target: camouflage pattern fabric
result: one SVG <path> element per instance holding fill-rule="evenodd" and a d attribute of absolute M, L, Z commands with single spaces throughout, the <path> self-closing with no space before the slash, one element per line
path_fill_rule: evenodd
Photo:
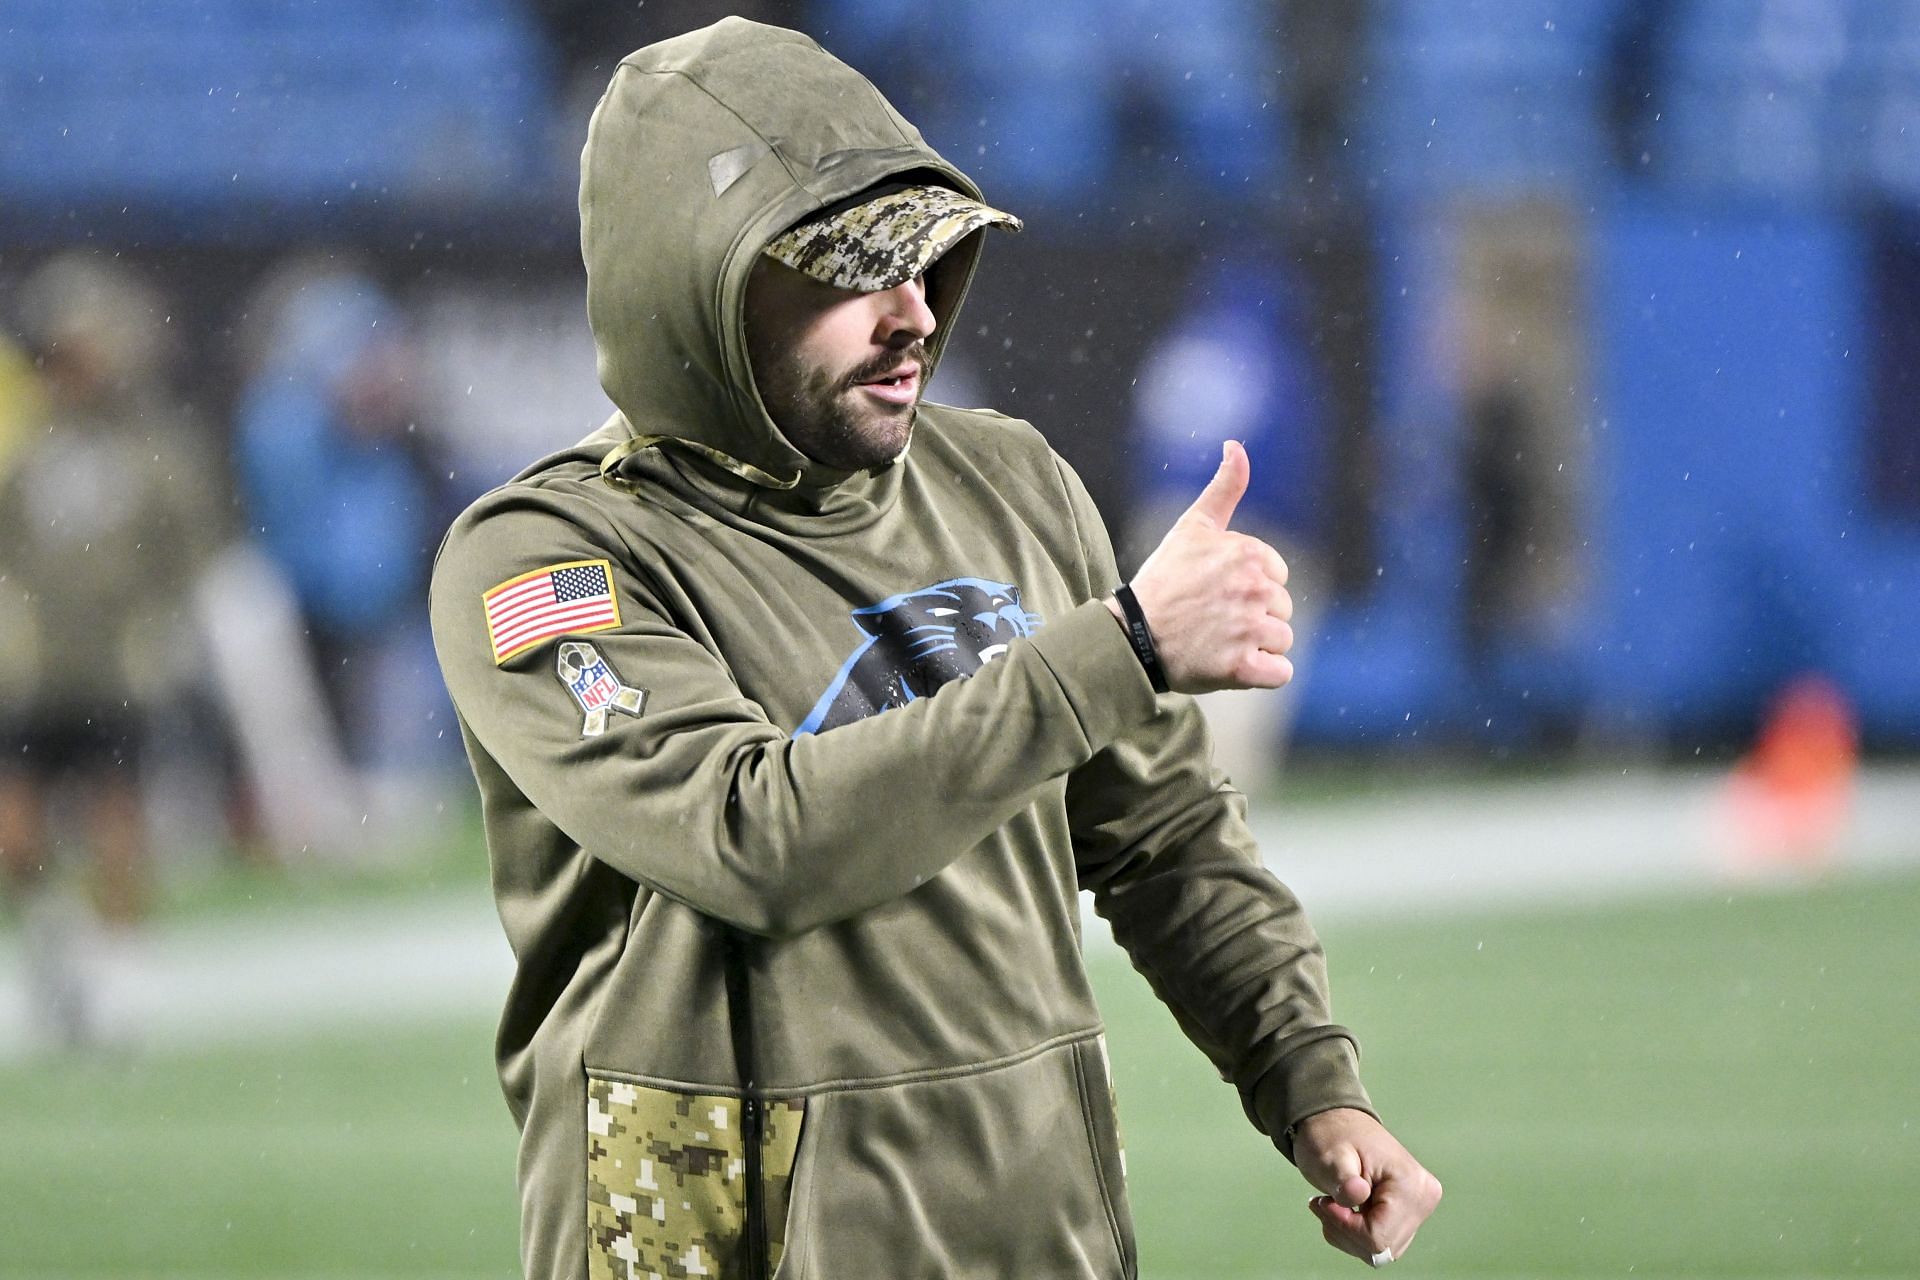
<path fill-rule="evenodd" d="M 768 1275 L 777 1270 L 783 1256 L 789 1213 L 792 1206 L 792 1182 L 805 1111 L 805 1099 L 783 1099 L 765 1101 L 762 1140 L 762 1170 L 767 1222 Z"/>
<path fill-rule="evenodd" d="M 763 252 L 781 262 L 836 287 L 868 293 L 891 288 L 917 276 L 966 235 L 985 225 L 1001 225 L 1018 232 L 1023 225 L 1018 218 L 980 203 L 947 188 L 925 185 L 890 192 L 838 213 L 796 226 L 771 242 Z"/>
<path fill-rule="evenodd" d="M 741 1274 L 747 1184 L 739 1097 L 687 1094 L 589 1077 L 587 1108 L 589 1280 L 665 1280 Z M 771 1273 L 781 1259 L 793 1168 L 805 1113 L 803 1099 L 767 1101 L 761 1148 Z"/>

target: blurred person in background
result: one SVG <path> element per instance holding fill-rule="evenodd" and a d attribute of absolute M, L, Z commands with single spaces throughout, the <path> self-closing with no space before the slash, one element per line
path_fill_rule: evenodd
<path fill-rule="evenodd" d="M 1271 779 L 1282 763 L 1301 678 L 1307 677 L 1314 620 L 1324 606 L 1329 390 L 1311 343 L 1311 300 L 1296 273 L 1272 253 L 1233 247 L 1211 256 L 1194 272 L 1184 308 L 1144 357 L 1135 386 L 1133 464 L 1136 509 L 1128 531 L 1129 562 L 1138 563 L 1211 475 L 1226 440 L 1240 440 L 1251 462 L 1252 482 L 1236 511 L 1235 526 L 1280 550 L 1289 568 L 1296 678 L 1280 690 L 1219 690 L 1197 698 L 1213 733 L 1214 762 L 1243 788 Z"/>
<path fill-rule="evenodd" d="M 164 373 L 170 353 L 166 309 L 158 293 L 128 267 L 95 253 L 73 252 L 43 264 L 19 291 L 18 323 L 41 374 L 40 410 L 7 454 L 0 484 L 0 852 L 10 899 L 26 913 L 29 987 L 44 1031 L 69 1044 L 84 1043 L 101 1032 L 89 999 L 92 927 L 53 881 L 62 829 L 72 828 L 94 862 L 94 906 L 107 926 L 122 931 L 140 920 L 148 903 L 148 839 L 142 801 L 142 757 L 153 716 L 181 694 L 191 675 L 191 585 L 222 519 L 206 476 L 207 442 L 170 399 Z"/>
<path fill-rule="evenodd" d="M 296 259 L 261 285 L 249 313 L 265 322 L 265 336 L 238 410 L 235 443 L 238 474 L 253 533 L 292 591 L 330 725 L 302 725 L 302 732 L 336 737 L 346 758 L 404 811 L 438 784 L 456 759 L 433 660 L 422 599 L 433 546 L 452 515 L 445 476 L 419 423 L 419 367 L 406 316 L 375 280 L 353 269 Z"/>
<path fill-rule="evenodd" d="M 0 334 L 0 477 L 7 472 L 10 457 L 31 426 L 44 412 L 40 380 L 26 354 L 4 334 Z"/>
<path fill-rule="evenodd" d="M 1578 612 L 1588 570 L 1588 497 L 1583 491 L 1591 430 L 1583 354 L 1590 343 L 1582 314 L 1583 228 L 1563 199 L 1469 202 L 1454 212 L 1460 240 L 1453 286 L 1462 418 L 1460 469 L 1468 521 L 1461 624 L 1480 707 L 1508 707 L 1528 685 L 1550 686 L 1576 667 L 1574 648 L 1583 639 Z M 1580 726 L 1557 726 L 1563 737 Z"/>

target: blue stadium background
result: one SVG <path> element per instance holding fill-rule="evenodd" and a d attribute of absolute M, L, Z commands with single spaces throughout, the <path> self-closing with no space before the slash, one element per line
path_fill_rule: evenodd
<path fill-rule="evenodd" d="M 1871 744 L 1920 745 L 1920 398 L 1920 3 L 1903 0 L 1384 0 L 1349 6 L 1258 4 L 1246 0 L 914 6 L 826 0 L 741 8 L 809 31 L 876 80 L 996 200 L 1029 216 L 1029 234 L 994 245 L 968 317 L 976 380 L 991 401 L 1034 420 L 1081 469 L 1117 525 L 1142 496 L 1127 391 L 1141 360 L 1186 303 L 1173 282 L 1259 241 L 1303 274 L 1328 434 L 1330 607 L 1324 612 L 1298 733 L 1326 747 L 1553 746 L 1569 724 L 1685 748 L 1742 738 L 1786 677 L 1822 670 L 1850 695 Z M 181 301 L 189 389 L 212 418 L 232 411 L 232 356 L 245 288 L 280 255 L 311 244 L 352 245 L 401 294 L 449 278 L 573 287 L 572 167 L 593 93 L 621 52 L 719 14 L 693 2 L 627 9 L 500 0 L 11 0 L 0 27 L 0 285 L 59 248 L 88 244 L 149 266 Z M 1561 210 L 1580 251 L 1565 324 L 1580 340 L 1584 394 L 1577 530 L 1579 585 L 1551 631 L 1475 634 L 1469 571 L 1476 539 L 1459 446 L 1465 412 L 1442 347 L 1461 209 L 1539 202 Z"/>

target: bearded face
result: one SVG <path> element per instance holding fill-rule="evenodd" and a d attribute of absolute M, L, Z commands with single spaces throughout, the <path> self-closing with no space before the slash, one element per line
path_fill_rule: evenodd
<path fill-rule="evenodd" d="M 837 288 L 765 258 L 750 278 L 747 295 L 747 345 L 756 386 L 769 415 L 791 444 L 818 462 L 844 470 L 863 470 L 883 465 L 898 456 L 908 444 L 929 358 L 925 341 L 935 328 L 923 276 L 886 290 L 864 293 Z"/>

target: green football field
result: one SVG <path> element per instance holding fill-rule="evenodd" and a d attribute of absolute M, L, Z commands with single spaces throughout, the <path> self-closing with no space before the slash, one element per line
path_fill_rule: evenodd
<path fill-rule="evenodd" d="M 1908 875 L 1795 890 L 1697 896 L 1654 904 L 1329 927 L 1338 1015 L 1362 1032 L 1369 1083 L 1390 1124 L 1445 1182 L 1448 1196 L 1399 1276 L 1920 1276 L 1920 942 L 1920 878 Z M 105 1064 L 0 1068 L 0 1277 L 509 1277 L 515 1273 L 512 1129 L 494 1086 L 484 1019 Z M 1115 954 L 1096 962 L 1109 1020 L 1145 1276 L 1165 1278 L 1361 1275 L 1361 1264 L 1326 1250 L 1304 1205 L 1310 1191 L 1242 1118 L 1236 1102 Z"/>

